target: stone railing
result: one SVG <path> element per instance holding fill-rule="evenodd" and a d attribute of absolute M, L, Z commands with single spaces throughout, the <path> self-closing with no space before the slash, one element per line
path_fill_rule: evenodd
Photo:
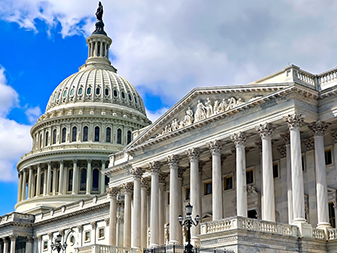
<path fill-rule="evenodd" d="M 318 80 L 321 85 L 325 85 L 329 83 L 336 82 L 337 80 L 337 69 L 332 69 L 334 70 L 331 70 L 327 72 L 323 73 L 318 76 Z"/>
<path fill-rule="evenodd" d="M 304 83 L 308 84 L 312 86 L 315 86 L 316 84 L 315 75 L 312 74 L 304 71 L 303 70 L 299 70 L 295 72 L 295 76 L 301 81 Z"/>
<path fill-rule="evenodd" d="M 35 219 L 35 216 L 31 214 L 26 214 L 14 212 L 13 212 L 11 213 L 10 213 L 0 217 L 0 225 L 6 223 L 12 222 L 29 223 L 34 223 Z"/>
<path fill-rule="evenodd" d="M 242 229 L 252 231 L 256 231 L 265 233 L 274 234 L 284 235 L 297 237 L 297 227 L 291 225 L 271 222 L 241 217 L 231 217 L 233 218 L 228 218 L 216 221 L 207 222 L 201 224 L 201 234 L 208 234 L 221 232 L 239 229 Z"/>
<path fill-rule="evenodd" d="M 315 227 L 312 231 L 312 234 L 313 238 L 321 240 L 325 240 L 326 238 L 325 231 L 321 229 L 316 229 Z"/>
<path fill-rule="evenodd" d="M 104 245 L 99 245 L 95 244 L 97 245 L 86 246 L 78 248 L 75 249 L 75 252 L 80 253 L 137 253 L 137 249 L 130 248 L 124 247 L 120 247 Z"/>

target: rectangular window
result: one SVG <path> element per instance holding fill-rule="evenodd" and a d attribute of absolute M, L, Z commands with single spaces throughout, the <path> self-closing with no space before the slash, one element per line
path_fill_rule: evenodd
<path fill-rule="evenodd" d="M 325 152 L 325 161 L 326 165 L 331 165 L 332 163 L 332 152 L 331 147 L 330 149 L 326 149 Z"/>
<path fill-rule="evenodd" d="M 302 155 L 302 171 L 305 171 L 305 162 L 304 155 Z"/>
<path fill-rule="evenodd" d="M 211 181 L 209 182 L 204 183 L 204 195 L 207 195 L 212 194 L 212 183 Z"/>
<path fill-rule="evenodd" d="M 104 239 L 105 235 L 104 237 L 104 228 L 99 228 L 99 234 L 98 232 L 99 236 L 98 238 L 100 239 Z"/>
<path fill-rule="evenodd" d="M 186 187 L 186 198 L 184 199 L 189 200 L 190 198 L 190 187 Z"/>
<path fill-rule="evenodd" d="M 246 184 L 250 184 L 254 182 L 254 179 L 253 170 L 248 170 L 246 173 Z"/>
<path fill-rule="evenodd" d="M 273 164 L 273 178 L 278 178 L 279 176 L 279 166 L 278 162 L 277 162 Z"/>
<path fill-rule="evenodd" d="M 224 185 L 225 183 L 224 188 L 225 190 L 232 189 L 233 189 L 233 177 L 231 176 L 227 177 L 224 179 Z"/>
<path fill-rule="evenodd" d="M 335 214 L 334 206 L 332 202 L 331 203 L 330 202 L 328 206 L 329 210 L 329 221 L 333 229 L 334 228 L 336 227 Z"/>
<path fill-rule="evenodd" d="M 86 242 L 90 242 L 90 231 L 86 231 L 85 234 L 85 239 L 84 237 L 85 241 Z"/>
<path fill-rule="evenodd" d="M 46 240 L 44 241 L 43 242 L 43 249 L 44 251 L 48 250 L 48 241 Z"/>

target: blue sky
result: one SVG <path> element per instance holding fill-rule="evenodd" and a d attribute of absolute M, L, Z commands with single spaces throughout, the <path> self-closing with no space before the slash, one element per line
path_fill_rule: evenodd
<path fill-rule="evenodd" d="M 112 63 L 117 68 L 119 73 L 131 82 L 142 96 L 150 118 L 154 120 L 194 87 L 239 84 L 244 84 L 281 69 L 290 63 L 295 64 L 308 71 L 318 73 L 337 66 L 337 2 L 330 0 L 308 0 L 252 1 L 248 0 L 230 1 L 215 0 L 211 1 L 180 0 L 164 1 L 139 1 L 135 0 L 111 1 L 103 0 L 106 31 L 113 41 L 110 53 Z M 88 0 L 0 0 L 0 167 L 0 215 L 13 211 L 17 193 L 17 180 L 16 163 L 24 153 L 29 152 L 31 148 L 30 128 L 44 111 L 50 94 L 63 79 L 76 72 L 87 58 L 87 47 L 85 39 L 94 29 L 95 15 L 98 1 Z"/>

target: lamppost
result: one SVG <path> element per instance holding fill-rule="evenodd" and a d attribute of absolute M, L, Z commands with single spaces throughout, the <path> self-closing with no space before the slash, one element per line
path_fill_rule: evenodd
<path fill-rule="evenodd" d="M 191 229 L 192 225 L 197 226 L 201 219 L 198 214 L 197 216 L 196 214 L 195 221 L 193 220 L 192 215 L 192 211 L 193 207 L 189 202 L 188 204 L 185 208 L 186 212 L 186 216 L 184 221 L 182 215 L 179 215 L 178 220 L 181 226 L 187 225 L 187 243 L 185 246 L 185 248 L 184 253 L 193 253 L 193 246 L 191 243 L 191 236 L 190 227 Z"/>
<path fill-rule="evenodd" d="M 61 249 L 63 251 L 65 251 L 67 247 L 67 243 L 66 242 L 68 237 L 71 233 L 72 231 L 73 233 L 73 229 L 71 229 L 68 233 L 66 239 L 65 237 L 65 241 L 63 245 L 62 242 L 62 235 L 59 233 L 56 237 L 55 243 L 52 242 L 51 245 L 52 251 L 57 250 L 58 253 L 60 253 Z"/>

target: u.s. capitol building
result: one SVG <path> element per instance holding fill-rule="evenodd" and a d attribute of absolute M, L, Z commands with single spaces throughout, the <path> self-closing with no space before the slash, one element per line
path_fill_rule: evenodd
<path fill-rule="evenodd" d="M 186 229 L 181 227 L 177 219 L 180 214 L 184 215 L 186 204 L 191 203 L 193 207 L 192 218 L 200 214 L 201 222 L 191 230 L 192 244 L 199 248 L 225 250 L 229 252 L 337 252 L 336 210 L 337 166 L 337 68 L 316 75 L 305 71 L 294 65 L 287 66 L 282 70 L 249 84 L 199 88 L 195 88 L 153 123 L 147 117 L 142 99 L 134 87 L 118 73 L 109 60 L 109 49 L 112 41 L 99 25 L 88 39 L 88 58 L 78 72 L 68 77 L 56 87 L 49 100 L 45 112 L 31 129 L 33 149 L 23 156 L 17 165 L 19 186 L 15 211 L 0 217 L 0 253 L 17 252 L 35 253 L 52 252 L 51 245 L 59 233 L 67 244 L 66 252 L 133 252 L 165 245 L 183 245 L 186 241 Z"/>

